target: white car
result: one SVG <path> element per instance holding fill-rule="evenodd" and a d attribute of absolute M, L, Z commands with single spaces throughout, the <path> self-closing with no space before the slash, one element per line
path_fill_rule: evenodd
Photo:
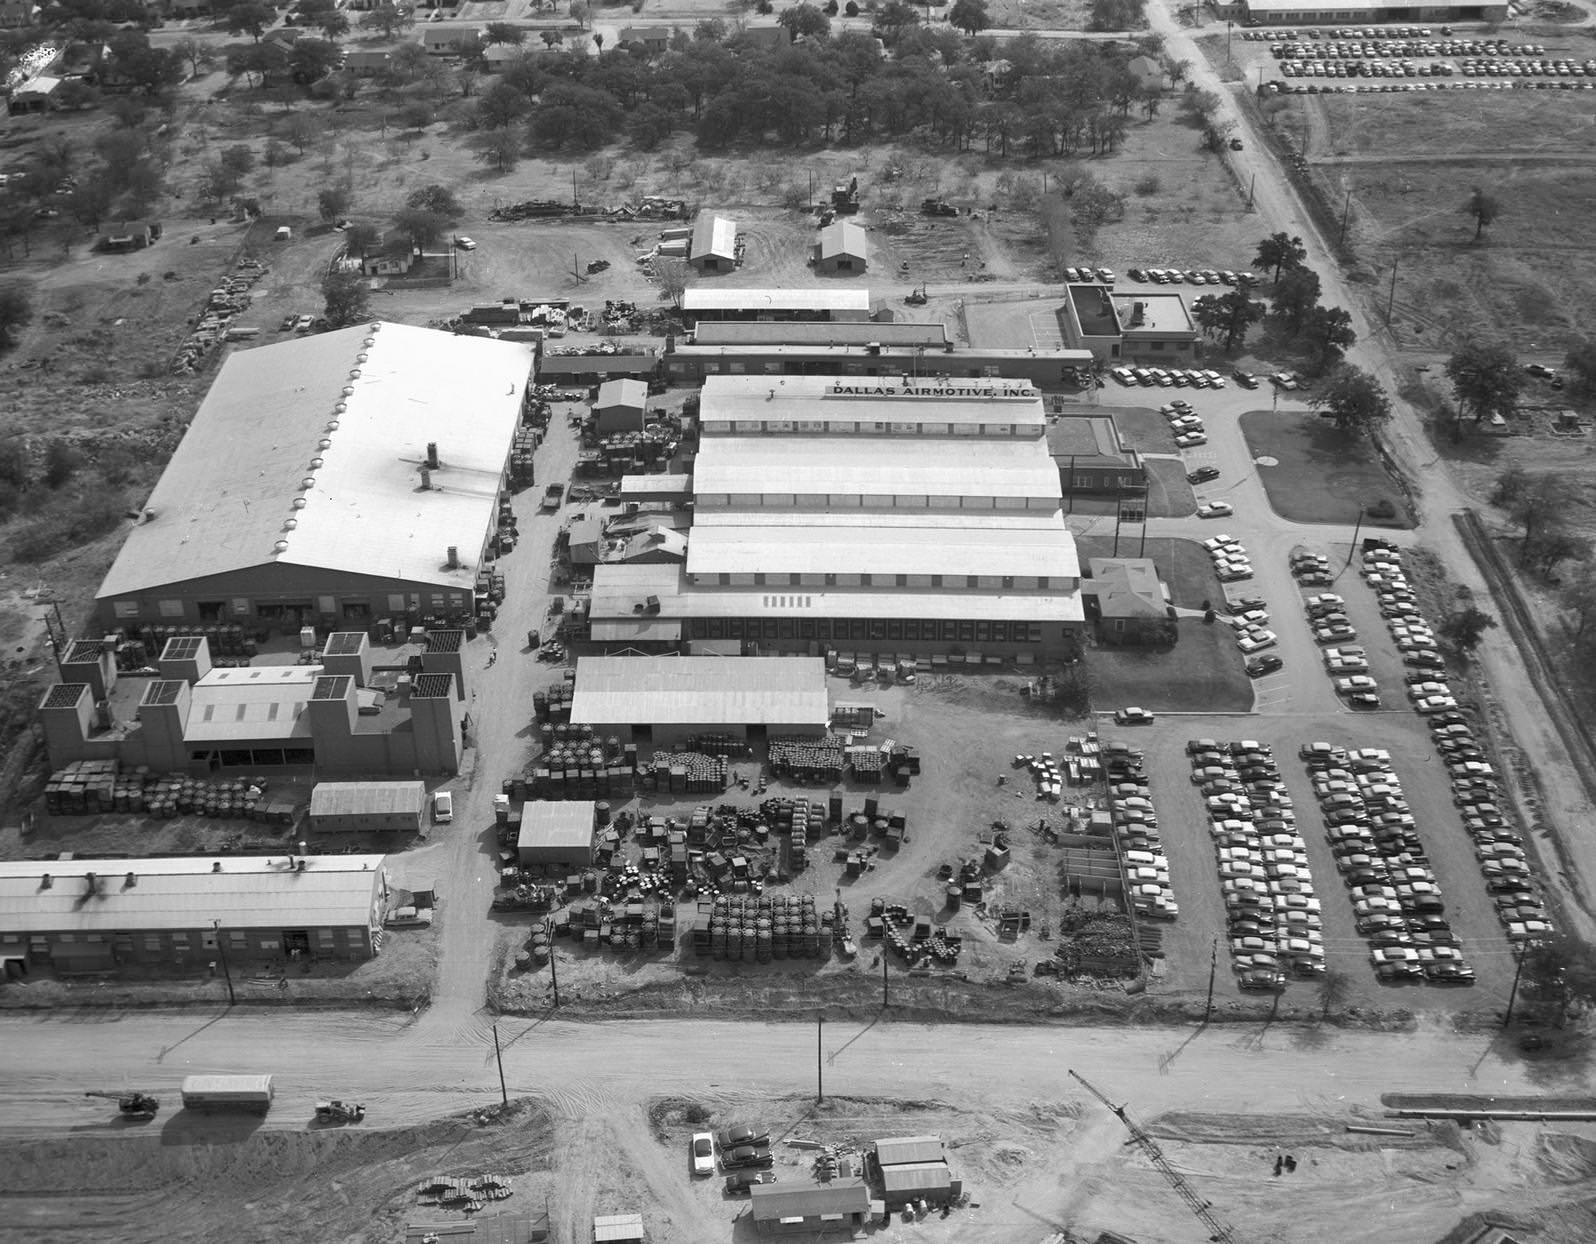
<path fill-rule="evenodd" d="M 1203 541 L 1203 545 L 1212 555 L 1228 548 L 1241 549 L 1241 542 L 1235 537 L 1227 533 L 1222 533 Z"/>
<path fill-rule="evenodd" d="M 453 817 L 453 807 L 452 792 L 446 791 L 436 791 L 433 796 L 432 803 L 433 822 L 437 824 L 445 824 L 452 823 Z"/>
<path fill-rule="evenodd" d="M 468 236 L 458 235 L 453 238 L 454 246 L 462 250 L 470 251 L 476 249 L 477 243 Z"/>
<path fill-rule="evenodd" d="M 714 1138 L 712 1133 L 693 1133 L 690 1144 L 690 1152 L 692 1175 L 714 1175 L 716 1164 Z"/>
<path fill-rule="evenodd" d="M 1196 512 L 1197 517 L 1204 519 L 1229 517 L 1233 515 L 1233 506 L 1227 502 L 1220 501 L 1216 502 L 1209 502 L 1199 506 Z"/>
<path fill-rule="evenodd" d="M 1207 444 L 1207 436 L 1199 431 L 1175 436 L 1176 448 L 1185 449 L 1193 448 Z"/>
<path fill-rule="evenodd" d="M 1242 652 L 1249 654 L 1271 647 L 1277 642 L 1277 636 L 1271 631 L 1264 629 L 1247 632 L 1238 638 L 1237 645 Z"/>

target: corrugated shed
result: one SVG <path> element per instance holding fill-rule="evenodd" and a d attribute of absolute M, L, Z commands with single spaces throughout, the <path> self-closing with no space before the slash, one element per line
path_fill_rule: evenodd
<path fill-rule="evenodd" d="M 676 725 L 806 725 L 823 727 L 829 719 L 824 661 L 817 657 L 582 657 L 578 659 L 571 713 L 572 724 L 665 723 Z"/>
<path fill-rule="evenodd" d="M 819 256 L 823 260 L 839 257 L 848 257 L 864 260 L 868 258 L 868 239 L 863 227 L 852 221 L 838 221 L 820 231 L 818 244 Z"/>
<path fill-rule="evenodd" d="M 944 1160 L 945 1149 L 942 1139 L 935 1135 L 921 1135 L 915 1136 L 877 1139 L 875 1146 L 878 1161 L 883 1167 L 895 1164 L 940 1162 Z"/>
<path fill-rule="evenodd" d="M 595 827 L 595 802 L 590 800 L 536 800 L 524 805 L 518 845 L 521 849 L 544 849 L 561 851 L 590 849 Z"/>
<path fill-rule="evenodd" d="M 154 515 L 134 526 L 100 588 L 99 599 L 143 593 L 167 584 L 282 563 L 413 581 L 469 591 L 477 573 L 471 559 L 496 521 L 497 493 L 533 360 L 529 346 L 387 323 L 375 332 L 366 325 L 235 352 L 224 363 L 145 507 Z M 437 442 L 442 463 L 424 492 L 419 472 L 430 442 Z M 445 568 L 449 545 L 466 555 L 459 569 Z"/>
<path fill-rule="evenodd" d="M 420 815 L 425 806 L 426 792 L 424 784 L 419 781 L 365 781 L 361 782 L 319 782 L 312 789 L 310 812 L 312 818 L 327 816 L 411 814 Z"/>
<path fill-rule="evenodd" d="M 645 408 L 647 400 L 647 385 L 644 381 L 628 378 L 607 381 L 600 386 L 594 409 L 598 411 L 618 407 L 641 410 Z"/>
<path fill-rule="evenodd" d="M 708 213 L 701 213 L 696 220 L 692 236 L 691 257 L 696 260 L 707 256 L 734 263 L 737 226 L 735 220 Z"/>
<path fill-rule="evenodd" d="M 882 1167 L 883 1191 L 887 1199 L 912 1198 L 929 1193 L 946 1192 L 951 1187 L 952 1177 L 948 1165 L 942 1161 L 916 1163 L 901 1163 Z"/>
<path fill-rule="evenodd" d="M 869 1190 L 864 1181 L 836 1179 L 828 1183 L 776 1183 L 753 1186 L 750 1191 L 752 1214 L 755 1221 L 774 1221 L 791 1218 L 805 1218 L 833 1215 L 865 1214 L 869 1209 Z"/>
<path fill-rule="evenodd" d="M 193 686 L 190 710 L 184 726 L 184 740 L 193 743 L 220 743 L 239 741 L 310 739 L 310 725 L 303 712 L 316 680 L 323 672 L 320 666 L 256 666 L 245 668 L 214 668 Z"/>
<path fill-rule="evenodd" d="M 784 346 L 861 346 L 872 343 L 888 346 L 921 346 L 940 352 L 948 345 L 946 325 L 929 322 L 854 323 L 708 321 L 696 326 L 692 334 L 692 343 L 703 346 Z"/>
<path fill-rule="evenodd" d="M 596 1216 L 593 1221 L 593 1237 L 596 1244 L 624 1244 L 631 1241 L 640 1241 L 644 1239 L 644 1228 L 641 1214 Z"/>
<path fill-rule="evenodd" d="M 294 867 L 287 856 L 270 858 L 87 860 L 0 863 L 0 927 L 9 932 L 129 932 L 168 929 L 183 930 L 206 927 L 217 919 L 230 929 L 359 926 L 371 923 L 374 894 L 387 882 L 383 855 L 303 856 L 304 870 Z M 96 891 L 90 898 L 86 874 L 96 874 Z"/>
<path fill-rule="evenodd" d="M 857 312 L 868 316 L 870 305 L 868 289 L 804 288 L 774 289 L 736 289 L 689 287 L 683 295 L 683 310 L 689 314 L 709 311 L 836 312 Z"/>

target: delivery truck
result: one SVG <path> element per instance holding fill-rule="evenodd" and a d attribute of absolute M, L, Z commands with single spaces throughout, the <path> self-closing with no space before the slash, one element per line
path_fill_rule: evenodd
<path fill-rule="evenodd" d="M 199 1111 L 234 1111 L 253 1112 L 265 1115 L 270 1109 L 274 1094 L 272 1075 L 199 1075 L 185 1078 L 181 1089 L 184 1108 Z"/>

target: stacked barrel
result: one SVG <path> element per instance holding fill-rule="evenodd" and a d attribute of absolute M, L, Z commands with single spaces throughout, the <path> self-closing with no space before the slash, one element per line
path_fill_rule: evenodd
<path fill-rule="evenodd" d="M 844 756 L 841 744 L 829 738 L 777 737 L 769 741 L 769 760 L 772 771 L 777 777 L 790 778 L 798 782 L 833 785 L 842 780 Z"/>
<path fill-rule="evenodd" d="M 617 739 L 602 740 L 588 727 L 580 727 L 561 722 L 545 722 L 540 731 L 544 751 L 533 772 L 533 792 L 552 798 L 581 799 L 628 794 L 633 784 L 637 750 L 633 746 L 621 747 Z"/>
<path fill-rule="evenodd" d="M 717 960 L 768 963 L 776 959 L 820 958 L 823 944 L 818 913 L 812 896 L 766 896 L 757 898 L 721 897 L 714 899 L 710 915 L 710 955 Z"/>

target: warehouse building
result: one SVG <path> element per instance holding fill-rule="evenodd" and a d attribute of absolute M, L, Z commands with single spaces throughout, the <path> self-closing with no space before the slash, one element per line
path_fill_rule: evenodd
<path fill-rule="evenodd" d="M 600 736 L 667 746 L 697 734 L 721 734 L 758 741 L 770 736 L 824 734 L 829 720 L 825 665 L 820 659 L 805 657 L 583 657 L 578 660 L 570 720 L 573 726 L 589 726 Z"/>
<path fill-rule="evenodd" d="M 1413 6 L 1390 3 L 1384 0 L 1277 0 L 1238 0 L 1230 12 L 1248 26 L 1267 25 L 1296 26 L 1363 24 L 1368 23 L 1402 23 L 1407 24 L 1461 22 L 1501 23 L 1507 20 L 1509 9 L 1505 1 L 1474 6 Z"/>
<path fill-rule="evenodd" d="M 1062 319 L 1066 346 L 1091 352 L 1096 358 L 1106 360 L 1133 360 L 1151 365 L 1189 366 L 1196 357 L 1198 333 L 1181 295 L 1172 293 L 1117 294 L 1107 286 L 1092 284 L 1067 285 Z"/>
<path fill-rule="evenodd" d="M 596 826 L 596 803 L 591 800 L 538 800 L 525 803 L 517 844 L 518 859 L 521 866 L 558 870 L 585 868 L 592 863 L 594 834 Z"/>
<path fill-rule="evenodd" d="M 700 213 L 692 230 L 688 263 L 697 271 L 705 274 L 728 273 L 736 269 L 737 226 L 735 221 L 710 213 Z"/>
<path fill-rule="evenodd" d="M 214 668 L 205 636 L 178 636 L 167 641 L 157 662 L 159 677 L 118 677 L 111 643 L 77 640 L 59 655 L 61 681 L 46 689 L 38 709 L 50 765 L 57 770 L 74 761 L 116 759 L 126 766 L 204 774 L 215 770 L 305 767 L 324 774 L 457 774 L 463 753 L 462 632 L 430 633 L 417 675 L 375 666 L 364 632 L 331 635 L 319 664 Z"/>
<path fill-rule="evenodd" d="M 528 346 L 392 324 L 356 327 L 234 353 L 227 359 L 97 593 L 99 622 L 106 631 L 143 625 L 241 624 L 250 630 L 364 629 L 380 618 L 469 620 L 489 541 L 497 532 L 499 499 L 529 384 L 533 356 Z"/>
<path fill-rule="evenodd" d="M 756 1230 L 763 1234 L 816 1236 L 825 1232 L 856 1232 L 865 1226 L 872 1208 L 868 1186 L 859 1178 L 837 1178 L 825 1183 L 780 1182 L 753 1186 L 750 1191 L 751 1214 Z"/>
<path fill-rule="evenodd" d="M 374 832 L 397 832 L 420 833 L 427 799 L 425 785 L 419 781 L 367 781 L 363 782 L 319 782 L 311 789 L 310 826 L 314 833 Z"/>
<path fill-rule="evenodd" d="M 812 248 L 811 263 L 817 273 L 832 275 L 862 274 L 867 271 L 869 255 L 868 239 L 864 227 L 853 221 L 841 220 L 823 228 Z"/>
<path fill-rule="evenodd" d="M 1071 652 L 1082 623 L 1077 553 L 1063 520 L 1059 474 L 1045 441 L 1046 420 L 1039 393 L 1024 381 L 896 378 L 853 382 L 835 377 L 710 377 L 701 394 L 701 443 L 693 473 L 693 513 L 685 566 L 603 565 L 596 568 L 589 606 L 590 634 L 597 641 L 737 652 L 822 655 L 828 649 L 945 654 L 962 660 Z"/>
<path fill-rule="evenodd" d="M 0 955 L 9 971 L 51 970 L 62 975 L 113 972 L 124 967 L 200 970 L 224 955 L 232 966 L 274 964 L 307 959 L 365 960 L 377 955 L 391 887 L 383 854 L 361 855 L 32 861 L 0 863 Z"/>
<path fill-rule="evenodd" d="M 931 1205 L 943 1205 L 957 1198 L 963 1190 L 960 1181 L 953 1179 L 942 1140 L 934 1135 L 879 1139 L 875 1143 L 875 1155 L 882 1182 L 884 1203 L 890 1208 L 921 1201 Z"/>
<path fill-rule="evenodd" d="M 871 319 L 868 290 L 849 288 L 737 289 L 689 287 L 683 294 L 682 311 L 684 321 L 690 326 L 702 321 L 758 321 L 863 322 Z"/>
<path fill-rule="evenodd" d="M 624 432 L 643 431 L 648 392 L 647 385 L 643 380 L 624 378 L 609 380 L 600 386 L 593 410 L 596 431 L 601 435 Z"/>
<path fill-rule="evenodd" d="M 629 377 L 647 382 L 659 374 L 661 362 L 659 356 L 649 349 L 630 349 L 626 352 L 609 353 L 597 352 L 553 353 L 545 352 L 539 356 L 537 374 L 540 383 L 555 385 L 599 385 L 610 380 Z"/>

